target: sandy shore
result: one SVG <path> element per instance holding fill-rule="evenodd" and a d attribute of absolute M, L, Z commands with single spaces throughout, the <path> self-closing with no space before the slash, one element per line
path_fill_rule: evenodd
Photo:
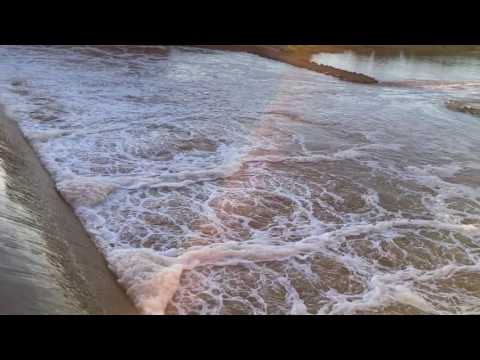
<path fill-rule="evenodd" d="M 69 206 L 56 191 L 52 180 L 41 164 L 36 155 L 13 121 L 7 118 L 0 108 L 0 295 L 0 314 L 133 314 L 137 312 L 130 300 L 115 280 L 103 257 L 87 234 Z"/>

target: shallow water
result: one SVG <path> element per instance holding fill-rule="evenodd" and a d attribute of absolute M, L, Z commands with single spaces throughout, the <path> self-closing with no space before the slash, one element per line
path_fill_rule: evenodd
<path fill-rule="evenodd" d="M 369 86 L 353 84 L 247 54 L 182 48 L 144 50 L 130 47 L 99 48 L 75 47 L 0 47 L 0 102 L 5 103 L 55 179 L 58 189 L 73 207 L 137 306 L 146 313 L 222 314 L 476 313 L 480 312 L 480 123 L 477 118 L 445 109 L 446 99 L 477 96 L 480 86 L 476 78 L 431 79 L 407 83 Z"/>

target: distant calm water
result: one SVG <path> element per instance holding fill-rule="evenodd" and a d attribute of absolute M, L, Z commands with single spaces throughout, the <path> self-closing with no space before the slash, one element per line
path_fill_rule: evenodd
<path fill-rule="evenodd" d="M 320 53 L 313 56 L 312 60 L 317 63 L 328 65 L 350 71 L 362 73 L 373 77 L 381 81 L 416 80 L 457 81 L 480 81 L 480 51 L 476 54 L 470 56 L 464 55 L 434 56 L 416 56 L 405 54 L 402 52 L 394 56 L 381 56 L 373 52 L 368 56 L 358 54 L 352 51 L 347 51 L 343 53 Z"/>
<path fill-rule="evenodd" d="M 473 97 L 480 93 L 479 59 L 419 60 L 401 58 L 381 61 L 346 56 L 345 60 L 316 55 L 318 62 L 365 73 L 391 83 L 384 85 L 357 85 L 247 54 L 180 48 L 150 50 L 128 47 L 101 48 L 83 47 L 0 47 L 0 102 L 5 103 L 55 179 L 58 189 L 69 201 L 137 306 L 146 313 L 221 314 L 480 313 L 480 119 L 444 108 L 445 99 Z M 398 86 L 391 85 L 398 81 L 413 80 Z"/>

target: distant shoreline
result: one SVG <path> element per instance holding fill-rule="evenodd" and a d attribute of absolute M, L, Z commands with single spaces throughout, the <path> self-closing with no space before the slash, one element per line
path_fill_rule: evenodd
<path fill-rule="evenodd" d="M 231 51 L 235 51 L 246 52 L 270 59 L 313 71 L 319 73 L 332 76 L 345 81 L 364 84 L 375 84 L 379 82 L 372 77 L 363 74 L 347 71 L 330 66 L 317 64 L 311 61 L 311 56 L 319 51 L 317 46 L 285 46 L 277 45 L 273 46 L 265 45 L 201 45 L 196 47 L 198 47 Z"/>
<path fill-rule="evenodd" d="M 330 66 L 317 64 L 311 61 L 312 56 L 319 53 L 342 53 L 348 51 L 352 51 L 361 55 L 369 55 L 373 52 L 378 56 L 393 56 L 402 53 L 408 56 L 448 56 L 461 54 L 468 55 L 480 56 L 480 46 L 476 45 L 201 45 L 196 47 L 233 51 L 246 52 L 267 58 L 334 77 L 346 81 L 363 84 L 375 84 L 379 82 L 378 80 L 365 74 L 352 72 Z"/>

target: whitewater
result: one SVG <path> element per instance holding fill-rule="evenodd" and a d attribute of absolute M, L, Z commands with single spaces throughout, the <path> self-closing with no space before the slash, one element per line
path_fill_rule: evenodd
<path fill-rule="evenodd" d="M 448 110 L 446 100 L 480 99 L 480 72 L 471 71 L 479 62 L 468 63 L 467 76 L 447 80 L 409 79 L 374 85 L 353 84 L 248 54 L 179 47 L 0 46 L 0 100 L 34 148 L 64 198 L 70 204 L 120 282 L 139 310 L 147 314 L 452 314 L 480 313 L 480 119 Z"/>

